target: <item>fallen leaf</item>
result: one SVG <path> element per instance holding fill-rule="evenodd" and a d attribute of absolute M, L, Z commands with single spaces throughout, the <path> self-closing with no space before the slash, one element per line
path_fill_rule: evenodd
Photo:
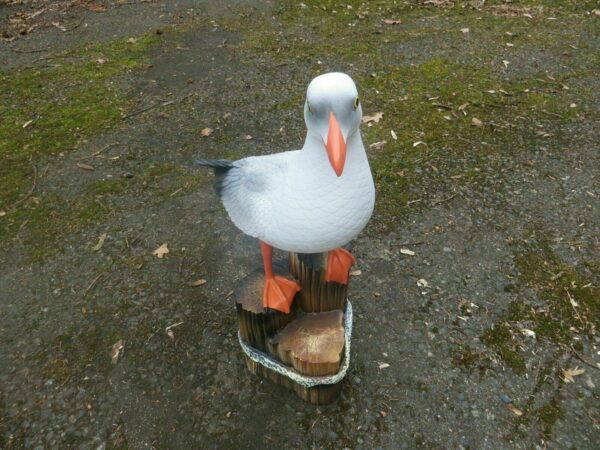
<path fill-rule="evenodd" d="M 33 120 L 33 119 L 26 122 L 22 125 L 22 128 L 25 128 L 30 125 L 33 121 Z"/>
<path fill-rule="evenodd" d="M 552 133 L 547 132 L 543 130 L 537 130 L 536 133 L 536 135 L 546 138 L 554 136 L 554 134 Z"/>
<path fill-rule="evenodd" d="M 211 135 L 213 133 L 213 129 L 207 127 L 201 130 L 201 134 L 203 137 L 207 137 Z"/>
<path fill-rule="evenodd" d="M 52 25 L 64 32 L 68 30 L 62 25 L 58 22 L 52 22 Z"/>
<path fill-rule="evenodd" d="M 153 255 L 155 255 L 159 258 L 164 258 L 162 257 L 170 252 L 170 251 L 168 248 L 168 244 L 166 243 L 164 243 L 153 252 Z"/>
<path fill-rule="evenodd" d="M 591 11 L 594 15 L 599 16 L 600 16 L 600 9 L 594 9 Z"/>
<path fill-rule="evenodd" d="M 131 37 L 126 41 L 131 44 L 135 44 L 137 41 L 138 40 L 132 37 Z"/>
<path fill-rule="evenodd" d="M 104 64 L 108 61 L 107 60 L 103 58 L 99 58 L 95 61 L 99 64 Z"/>
<path fill-rule="evenodd" d="M 6 215 L 7 214 L 6 211 L 0 211 L 0 217 L 2 217 Z"/>
<path fill-rule="evenodd" d="M 514 44 L 512 43 L 506 43 L 506 46 L 509 47 L 514 47 Z"/>
<path fill-rule="evenodd" d="M 536 335 L 536 333 L 532 330 L 524 328 L 520 330 L 525 336 L 531 337 L 535 337 Z"/>
<path fill-rule="evenodd" d="M 507 60 L 502 60 L 503 66 L 504 64 L 505 69 L 507 68 L 510 62 Z"/>
<path fill-rule="evenodd" d="M 380 371 L 382 369 L 388 368 L 391 366 L 387 363 L 380 363 L 379 366 Z"/>
<path fill-rule="evenodd" d="M 380 413 L 381 417 L 386 417 L 387 415 L 387 413 L 383 410 L 381 410 Z"/>
<path fill-rule="evenodd" d="M 172 330 L 170 329 L 169 328 L 166 332 L 170 339 L 173 340 L 175 339 L 174 334 Z"/>
<path fill-rule="evenodd" d="M 116 342 L 112 347 L 110 354 L 112 363 L 115 364 L 117 363 L 120 356 L 122 355 L 124 347 L 124 341 L 121 339 Z"/>
<path fill-rule="evenodd" d="M 470 31 L 470 29 L 468 28 L 461 28 L 460 31 L 464 34 L 468 34 Z"/>
<path fill-rule="evenodd" d="M 428 287 L 429 285 L 427 281 L 424 279 L 422 278 L 417 281 L 417 285 L 420 287 Z"/>
<path fill-rule="evenodd" d="M 195 287 L 200 286 L 206 283 L 208 281 L 204 279 L 199 279 L 195 281 L 190 283 L 191 288 L 192 287 Z"/>
<path fill-rule="evenodd" d="M 377 123 L 383 118 L 384 114 L 383 112 L 378 112 L 371 116 L 369 116 L 365 115 L 362 119 L 363 124 L 364 123 Z"/>
<path fill-rule="evenodd" d="M 469 103 L 465 103 L 461 105 L 458 108 L 459 111 L 462 111 L 465 116 L 467 115 L 466 111 L 466 107 L 470 104 Z"/>
<path fill-rule="evenodd" d="M 581 375 L 585 373 L 585 369 L 581 369 L 577 367 L 575 367 L 575 368 L 563 370 L 562 373 L 562 379 L 567 383 L 572 383 L 575 381 L 573 377 Z"/>
<path fill-rule="evenodd" d="M 90 171 L 94 171 L 94 167 L 90 165 L 82 163 L 76 163 L 77 167 L 83 170 Z"/>
<path fill-rule="evenodd" d="M 360 276 L 362 273 L 362 271 L 360 270 L 354 270 L 349 273 L 350 276 Z"/>
<path fill-rule="evenodd" d="M 94 251 L 99 251 L 102 247 L 104 243 L 107 236 L 107 233 L 104 233 L 100 235 L 98 242 L 92 249 Z"/>
<path fill-rule="evenodd" d="M 251 140 L 254 138 L 250 135 L 245 135 L 244 138 L 246 140 Z"/>
<path fill-rule="evenodd" d="M 512 404 L 510 403 L 506 405 L 507 410 L 508 409 L 516 415 L 518 416 L 522 416 L 524 412 Z"/>
<path fill-rule="evenodd" d="M 390 133 L 393 139 L 396 140 L 397 140 L 397 136 L 394 130 L 391 130 Z"/>
<path fill-rule="evenodd" d="M 576 103 L 572 103 L 568 106 L 571 108 L 576 108 L 577 106 L 577 104 Z"/>
<path fill-rule="evenodd" d="M 413 147 L 416 147 L 420 145 L 426 145 L 426 143 L 422 141 L 417 141 L 413 143 Z"/>
<path fill-rule="evenodd" d="M 483 122 L 479 119 L 475 117 L 473 117 L 471 121 L 471 124 L 474 126 L 481 127 L 483 124 Z"/>
<path fill-rule="evenodd" d="M 382 149 L 387 142 L 388 141 L 383 140 L 383 141 L 376 142 L 370 145 L 369 148 L 376 150 L 378 150 Z"/>
<path fill-rule="evenodd" d="M 399 253 L 410 256 L 414 256 L 415 254 L 415 252 L 409 249 L 403 248 L 401 248 Z"/>
<path fill-rule="evenodd" d="M 384 22 L 386 24 L 393 25 L 400 24 L 402 23 L 400 19 L 384 19 L 383 23 Z"/>
<path fill-rule="evenodd" d="M 107 10 L 106 6 L 97 3 L 93 3 L 91 4 L 87 4 L 86 7 L 90 11 L 99 13 L 106 12 Z"/>

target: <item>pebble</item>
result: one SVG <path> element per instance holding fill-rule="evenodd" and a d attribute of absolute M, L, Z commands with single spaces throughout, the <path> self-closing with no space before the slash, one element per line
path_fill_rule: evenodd
<path fill-rule="evenodd" d="M 499 398 L 503 403 L 508 404 L 512 403 L 513 401 L 510 397 L 505 394 L 501 394 L 500 393 Z"/>

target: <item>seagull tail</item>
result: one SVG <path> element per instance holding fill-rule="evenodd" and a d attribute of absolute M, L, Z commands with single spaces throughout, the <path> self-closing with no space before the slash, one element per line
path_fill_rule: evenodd
<path fill-rule="evenodd" d="M 219 160 L 199 159 L 195 161 L 196 165 L 213 169 L 216 179 L 214 186 L 217 193 L 221 198 L 222 196 L 224 181 L 226 176 L 230 169 L 234 168 L 234 161 L 228 160 Z"/>

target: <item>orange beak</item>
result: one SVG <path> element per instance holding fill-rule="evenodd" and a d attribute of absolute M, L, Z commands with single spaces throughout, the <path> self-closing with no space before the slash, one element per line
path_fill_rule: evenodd
<path fill-rule="evenodd" d="M 339 124 L 332 111 L 330 112 L 329 119 L 329 126 L 326 147 L 330 163 L 335 172 L 338 177 L 341 176 L 344 168 L 346 156 L 346 144 Z"/>

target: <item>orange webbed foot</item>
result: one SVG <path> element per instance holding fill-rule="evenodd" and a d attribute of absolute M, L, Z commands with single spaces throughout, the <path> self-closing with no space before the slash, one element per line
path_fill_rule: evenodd
<path fill-rule="evenodd" d="M 296 293 L 300 290 L 300 286 L 294 281 L 278 275 L 265 279 L 265 285 L 263 293 L 263 305 L 264 307 L 280 311 L 287 314 L 290 312 L 291 305 Z"/>
<path fill-rule="evenodd" d="M 355 259 L 350 252 L 342 248 L 337 248 L 339 249 L 332 250 L 328 253 L 327 264 L 327 268 L 325 280 L 328 282 L 335 282 L 343 284 L 347 284 L 348 282 L 350 268 L 354 265 Z"/>

